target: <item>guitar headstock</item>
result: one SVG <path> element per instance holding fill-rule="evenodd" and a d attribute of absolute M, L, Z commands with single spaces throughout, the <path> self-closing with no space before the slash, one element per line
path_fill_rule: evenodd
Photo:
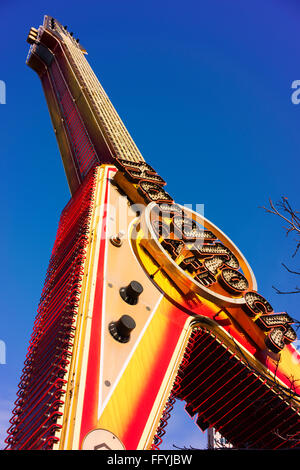
<path fill-rule="evenodd" d="M 74 34 L 71 30 L 69 33 L 67 26 L 63 26 L 61 23 L 51 16 L 45 15 L 43 25 L 38 28 L 31 27 L 29 34 L 27 38 L 27 42 L 32 45 L 38 44 L 44 32 L 49 33 L 54 36 L 61 42 L 65 42 L 66 38 L 72 41 L 74 45 L 76 45 L 82 52 L 86 54 L 87 52 L 83 46 L 79 43 L 79 38 L 75 38 Z"/>

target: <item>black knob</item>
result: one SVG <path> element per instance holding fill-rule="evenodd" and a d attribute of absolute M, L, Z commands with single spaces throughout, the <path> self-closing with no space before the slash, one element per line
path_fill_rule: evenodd
<path fill-rule="evenodd" d="M 128 304 L 133 305 L 137 304 L 139 296 L 140 296 L 143 291 L 143 287 L 142 286 L 139 282 L 135 281 L 131 281 L 129 285 L 120 289 L 120 294 L 123 300 L 128 303 Z"/>
<path fill-rule="evenodd" d="M 124 343 L 128 342 L 130 338 L 130 335 L 132 331 L 136 326 L 136 324 L 134 320 L 131 316 L 127 315 L 124 315 L 120 317 L 120 319 L 116 322 L 111 322 L 109 325 L 109 330 L 112 336 L 118 341 Z"/>

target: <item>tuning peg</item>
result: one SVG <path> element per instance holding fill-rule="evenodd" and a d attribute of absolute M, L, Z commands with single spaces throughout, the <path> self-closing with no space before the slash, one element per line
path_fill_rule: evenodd
<path fill-rule="evenodd" d="M 38 32 L 39 31 L 35 28 L 33 26 L 30 30 L 29 34 L 27 38 L 27 42 L 30 44 L 34 44 L 37 38 Z"/>
<path fill-rule="evenodd" d="M 117 235 L 111 237 L 110 240 L 113 245 L 117 247 L 120 247 L 122 245 L 123 241 L 122 239 L 124 238 L 125 233 L 124 231 L 120 231 Z"/>
<path fill-rule="evenodd" d="M 131 305 L 135 305 L 138 303 L 138 299 L 140 295 L 141 295 L 143 291 L 143 287 L 142 286 L 139 282 L 135 281 L 131 281 L 127 286 L 120 289 L 120 295 L 125 302 Z"/>
<path fill-rule="evenodd" d="M 130 339 L 130 335 L 133 330 L 136 326 L 136 324 L 134 320 L 131 316 L 127 315 L 122 315 L 119 319 L 119 320 L 115 322 L 111 322 L 109 325 L 109 330 L 112 336 L 118 341 L 122 343 L 127 343 Z"/>

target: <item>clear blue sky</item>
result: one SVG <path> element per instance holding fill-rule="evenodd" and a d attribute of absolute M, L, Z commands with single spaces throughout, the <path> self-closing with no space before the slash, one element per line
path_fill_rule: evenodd
<path fill-rule="evenodd" d="M 39 27 L 45 14 L 51 15 L 70 28 L 87 49 L 90 63 L 145 158 L 167 181 L 169 191 L 180 204 L 205 204 L 205 215 L 225 232 L 237 244 L 252 266 L 258 282 L 258 291 L 268 299 L 276 311 L 285 311 L 300 320 L 299 296 L 277 296 L 271 285 L 287 288 L 295 287 L 297 280 L 282 269 L 281 261 L 297 269 L 297 259 L 292 259 L 293 239 L 287 239 L 280 220 L 264 212 L 259 206 L 266 205 L 270 196 L 275 202 L 283 194 L 299 210 L 299 152 L 300 106 L 291 103 L 291 83 L 300 78 L 299 41 L 300 6 L 298 0 L 226 0 L 171 0 L 118 0 L 107 2 L 97 0 L 35 1 L 2 0 L 0 8 L 1 44 L 0 79 L 6 81 L 7 103 L 0 106 L 1 191 L 2 227 L 0 234 L 2 251 L 1 262 L 1 310 L 0 339 L 6 343 L 6 365 L 0 365 L 0 425 L 2 438 L 10 416 L 55 235 L 60 212 L 69 198 L 68 187 L 39 79 L 25 64 L 28 48 L 26 37 L 31 26 Z M 171 420 L 165 445 L 202 447 L 204 442 L 202 433 L 189 426 L 182 413 L 178 411 Z"/>

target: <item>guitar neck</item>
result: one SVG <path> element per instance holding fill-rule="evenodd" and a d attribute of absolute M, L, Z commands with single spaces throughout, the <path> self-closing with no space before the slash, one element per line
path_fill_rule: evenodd
<path fill-rule="evenodd" d="M 66 34 L 64 43 L 68 57 L 73 67 L 74 72 L 79 80 L 88 99 L 95 112 L 95 117 L 99 123 L 105 130 L 106 135 L 117 157 L 132 161 L 142 161 L 144 160 L 136 145 L 114 107 L 98 79 L 93 71 L 81 49 L 75 44 L 73 38 Z"/>
<path fill-rule="evenodd" d="M 86 52 L 81 45 L 65 27 L 51 17 L 46 16 L 43 25 L 37 30 L 31 31 L 28 41 L 32 46 L 27 62 L 40 76 L 65 169 L 71 192 L 72 194 L 84 180 L 91 167 L 104 163 L 113 163 L 117 157 L 134 162 L 143 162 L 144 160 L 140 152 L 85 57 Z"/>

